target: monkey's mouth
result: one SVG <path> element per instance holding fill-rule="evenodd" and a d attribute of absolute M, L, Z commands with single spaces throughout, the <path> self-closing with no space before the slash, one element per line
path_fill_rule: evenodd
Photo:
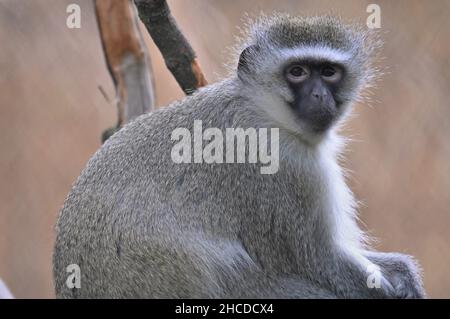
<path fill-rule="evenodd" d="M 296 108 L 294 108 L 294 111 L 300 121 L 308 126 L 309 129 L 315 133 L 322 133 L 326 131 L 332 127 L 338 117 L 339 113 L 336 107 L 332 107 L 320 105 L 309 105 Z"/>

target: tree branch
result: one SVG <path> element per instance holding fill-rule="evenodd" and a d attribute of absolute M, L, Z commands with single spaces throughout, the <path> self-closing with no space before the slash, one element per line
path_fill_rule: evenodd
<path fill-rule="evenodd" d="M 205 86 L 207 82 L 202 71 L 191 46 L 181 32 L 176 23 L 165 0 L 134 0 L 138 9 L 139 17 L 146 27 L 152 38 L 162 54 L 164 58 L 166 65 L 173 75 L 180 86 L 186 94 L 190 94 L 200 87 Z"/>
<path fill-rule="evenodd" d="M 104 53 L 107 65 L 116 89 L 116 103 L 118 111 L 118 117 L 117 126 L 109 129 L 103 133 L 102 141 L 105 140 L 122 126 L 136 117 L 142 114 L 153 110 L 155 102 L 153 81 L 148 51 L 144 42 L 138 26 L 137 12 L 132 0 L 95 0 L 95 9 Z"/>

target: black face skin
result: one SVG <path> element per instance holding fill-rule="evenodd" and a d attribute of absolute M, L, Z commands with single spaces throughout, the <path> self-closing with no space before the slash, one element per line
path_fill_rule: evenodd
<path fill-rule="evenodd" d="M 301 120 L 307 123 L 313 131 L 320 133 L 326 131 L 333 123 L 340 113 L 340 108 L 341 104 L 336 98 L 336 93 L 344 77 L 344 68 L 338 65 L 327 62 L 302 61 L 293 63 L 286 67 L 284 75 L 294 95 L 294 101 L 290 104 L 292 108 Z"/>

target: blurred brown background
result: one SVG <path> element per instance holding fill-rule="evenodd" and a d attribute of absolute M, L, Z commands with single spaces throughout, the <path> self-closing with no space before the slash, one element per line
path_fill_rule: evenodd
<path fill-rule="evenodd" d="M 0 0 L 0 276 L 9 286 L 17 298 L 53 297 L 51 261 L 55 219 L 72 183 L 89 158 L 99 148 L 101 132 L 115 122 L 115 107 L 100 94 L 98 86 L 102 86 L 112 101 L 115 93 L 104 62 L 91 0 Z M 401 0 L 375 2 L 381 6 L 383 36 L 385 43 L 382 65 L 389 72 L 376 90 L 376 103 L 355 106 L 356 115 L 349 125 L 347 132 L 353 139 L 344 165 L 351 170 L 350 183 L 358 198 L 362 201 L 361 218 L 366 228 L 380 240 L 376 248 L 387 251 L 398 251 L 415 255 L 424 267 L 425 285 L 431 297 L 450 297 L 450 231 L 450 1 L 446 0 L 423 1 Z M 225 62 L 229 62 L 226 47 L 232 46 L 245 12 L 254 15 L 260 12 L 283 11 L 300 14 L 320 14 L 333 12 L 345 18 L 358 18 L 365 23 L 367 5 L 375 1 L 289 0 L 244 0 L 238 1 L 174 0 L 168 2 L 180 26 L 196 51 L 209 81 L 213 82 L 226 74 Z M 158 105 L 164 105 L 183 96 L 181 91 L 165 67 L 160 55 L 144 30 L 155 73 Z M 82 29 L 67 29 L 66 24 L 66 7 L 70 2 L 81 5 Z"/>

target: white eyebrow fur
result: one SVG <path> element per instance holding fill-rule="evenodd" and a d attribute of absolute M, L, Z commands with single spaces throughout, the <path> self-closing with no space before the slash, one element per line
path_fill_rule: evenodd
<path fill-rule="evenodd" d="M 351 54 L 337 49 L 325 46 L 306 46 L 301 48 L 286 48 L 281 50 L 282 55 L 286 58 L 306 59 L 311 58 L 317 60 L 323 60 L 332 61 L 337 63 L 341 63 L 348 62 L 351 58 Z"/>

